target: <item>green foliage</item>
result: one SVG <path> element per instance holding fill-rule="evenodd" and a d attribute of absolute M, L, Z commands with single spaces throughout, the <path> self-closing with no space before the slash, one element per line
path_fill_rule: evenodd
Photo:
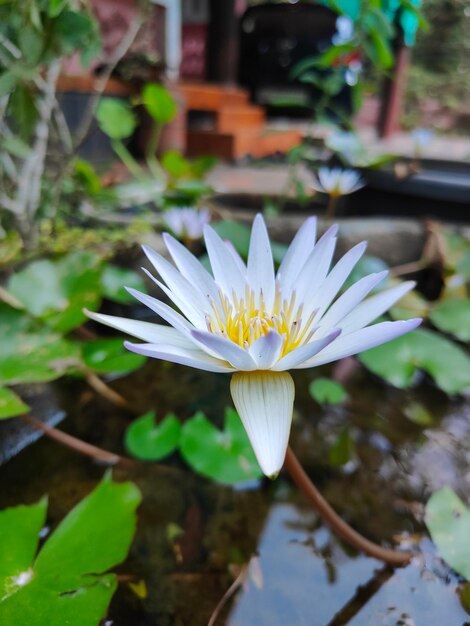
<path fill-rule="evenodd" d="M 450 299 L 439 302 L 431 309 L 430 318 L 434 325 L 441 330 L 455 336 L 462 341 L 470 341 L 470 300 L 466 299 Z"/>
<path fill-rule="evenodd" d="M 203 413 L 199 412 L 184 424 L 182 431 L 180 449 L 182 456 L 191 468 L 197 472 L 212 479 L 225 484 L 233 484 L 252 479 L 259 478 L 262 474 L 255 457 L 244 428 L 238 415 L 233 409 L 226 408 L 224 429 L 222 432 L 212 424 Z"/>
<path fill-rule="evenodd" d="M 468 580 L 470 580 L 470 511 L 450 487 L 445 487 L 433 494 L 426 505 L 425 522 L 433 540 L 442 556 L 455 571 Z"/>
<path fill-rule="evenodd" d="M 141 96 L 141 101 L 148 114 L 152 117 L 153 120 L 159 124 L 166 124 L 175 118 L 177 111 L 176 102 L 167 89 L 162 85 L 154 83 L 148 83 L 143 88 Z"/>
<path fill-rule="evenodd" d="M 123 286 L 130 287 L 145 293 L 147 291 L 145 283 L 141 275 L 133 271 L 110 264 L 106 264 L 102 273 L 101 280 L 101 284 L 103 292 L 103 296 L 115 302 L 122 304 L 128 304 L 136 301 Z"/>
<path fill-rule="evenodd" d="M 50 327 L 61 332 L 67 332 L 81 325 L 86 320 L 86 316 L 83 312 L 84 307 L 96 311 L 101 300 L 101 274 L 103 269 L 102 260 L 98 255 L 85 251 L 71 253 L 56 261 L 52 261 L 44 259 L 30 263 L 26 268 L 14 274 L 8 282 L 7 291 L 20 302 L 30 314 L 42 320 Z"/>
<path fill-rule="evenodd" d="M 317 378 L 309 384 L 309 392 L 315 401 L 322 405 L 327 404 L 333 405 L 342 403 L 347 399 L 348 395 L 344 387 L 339 382 L 325 378 Z"/>
<path fill-rule="evenodd" d="M 126 558 L 136 527 L 136 509 L 142 499 L 139 490 L 133 483 L 113 483 L 108 473 L 100 484 L 72 510 L 51 535 L 37 555 L 39 533 L 45 522 L 47 507 L 46 498 L 34 505 L 11 508 L 0 512 L 0 533 L 3 547 L 0 568 L 0 622 L 6 624 L 26 623 L 30 626 L 63 626 L 98 626 L 105 614 L 117 585 L 117 575 L 106 572 Z"/>
<path fill-rule="evenodd" d="M 28 412 L 29 408 L 14 392 L 7 388 L 0 387 L 0 420 L 9 418 L 24 414 Z"/>
<path fill-rule="evenodd" d="M 137 123 L 135 114 L 128 104 L 121 100 L 114 98 L 103 98 L 100 102 L 95 115 L 101 130 L 112 139 L 118 140 L 127 139 L 134 133 Z"/>
<path fill-rule="evenodd" d="M 157 424 L 155 418 L 155 412 L 151 411 L 134 420 L 127 429 L 125 435 L 125 446 L 134 457 L 146 461 L 157 461 L 167 456 L 175 451 L 178 447 L 180 442 L 181 428 L 179 420 L 172 414 L 168 414 L 161 422 Z"/>
<path fill-rule="evenodd" d="M 141 355 L 130 352 L 124 348 L 122 339 L 115 338 L 109 339 L 100 339 L 84 343 L 82 346 L 82 356 L 84 364 L 90 369 L 97 373 L 104 374 L 128 374 L 142 367 L 147 359 Z"/>
<path fill-rule="evenodd" d="M 75 368 L 79 362 L 79 346 L 75 343 L 64 338 L 58 333 L 21 312 L 4 304 L 0 304 L 1 345 L 0 350 L 0 385 L 51 381 L 60 377 Z"/>
<path fill-rule="evenodd" d="M 414 376 L 417 370 L 422 369 L 432 376 L 438 386 L 447 393 L 455 393 L 462 392 L 470 386 L 470 359 L 466 353 L 455 344 L 431 331 L 423 329 L 418 329 L 404 336 L 360 354 L 359 359 L 371 371 L 397 387 L 406 388 L 412 384 Z"/>
<path fill-rule="evenodd" d="M 356 449 L 354 440 L 351 435 L 349 428 L 344 428 L 339 434 L 334 442 L 330 447 L 328 451 L 328 460 L 331 465 L 340 467 L 347 464 L 349 462 L 355 457 Z"/>
<path fill-rule="evenodd" d="M 411 402 L 405 407 L 404 412 L 405 415 L 410 421 L 419 426 L 426 427 L 432 425 L 434 422 L 433 416 L 431 414 L 421 403 L 415 402 Z"/>

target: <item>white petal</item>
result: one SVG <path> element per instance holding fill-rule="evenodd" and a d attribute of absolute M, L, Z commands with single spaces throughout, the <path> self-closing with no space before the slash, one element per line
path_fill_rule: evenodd
<path fill-rule="evenodd" d="M 287 372 L 278 373 L 267 371 L 259 371 L 251 373 L 236 373 L 231 379 L 231 392 L 234 403 L 246 430 L 256 456 L 263 472 L 268 476 L 275 477 L 283 465 L 289 437 L 295 392 L 293 380 Z"/>
<path fill-rule="evenodd" d="M 227 240 L 223 242 L 227 248 L 232 256 L 242 275 L 246 276 L 247 272 L 247 268 L 243 260 L 240 255 L 235 248 L 231 241 Z"/>
<path fill-rule="evenodd" d="M 338 229 L 337 225 L 332 225 L 324 234 L 315 246 L 309 257 L 295 281 L 290 287 L 296 291 L 297 297 L 297 304 L 304 301 L 304 306 L 305 312 L 318 307 L 313 299 L 326 277 L 330 267 L 336 244 L 336 240 L 335 236 Z M 284 285 L 282 285 L 284 295 L 287 295 L 284 289 Z"/>
<path fill-rule="evenodd" d="M 301 368 L 315 367 L 350 356 L 354 355 L 387 342 L 415 329 L 421 323 L 422 319 L 418 318 L 404 321 L 383 322 L 361 329 L 344 336 L 339 337 L 332 346 L 326 349 L 321 353 L 302 365 Z"/>
<path fill-rule="evenodd" d="M 206 328 L 206 321 L 205 314 L 212 309 L 209 300 L 207 301 L 204 309 L 196 309 L 187 298 L 180 296 L 180 292 L 173 291 L 150 273 L 146 268 L 142 268 L 146 274 L 167 296 L 194 326 L 200 328 Z"/>
<path fill-rule="evenodd" d="M 190 349 L 170 345 L 140 344 L 125 342 L 124 344 L 127 349 L 133 352 L 149 357 L 168 361 L 181 364 L 211 372 L 224 373 L 234 372 L 234 368 L 228 363 L 213 357 L 195 347 Z"/>
<path fill-rule="evenodd" d="M 250 354 L 256 363 L 258 368 L 262 370 L 271 368 L 271 367 L 278 359 L 284 343 L 284 339 L 276 330 L 271 330 L 265 335 L 256 340 L 250 347 Z"/>
<path fill-rule="evenodd" d="M 233 290 L 241 298 L 245 296 L 246 277 L 242 273 L 239 266 L 222 240 L 212 227 L 206 225 L 204 229 L 204 237 L 214 277 L 216 282 L 226 295 L 231 298 Z"/>
<path fill-rule="evenodd" d="M 378 272 L 364 277 L 355 283 L 341 295 L 338 299 L 328 310 L 318 323 L 323 327 L 325 333 L 329 328 L 338 326 L 342 319 L 346 316 L 365 298 L 367 294 L 381 282 L 387 276 L 388 271 Z"/>
<path fill-rule="evenodd" d="M 311 217 L 306 220 L 298 231 L 285 254 L 278 271 L 278 278 L 281 284 L 292 285 L 302 269 L 312 250 L 315 244 L 316 234 L 316 226 L 317 222 L 316 217 Z"/>
<path fill-rule="evenodd" d="M 350 250 L 338 261 L 320 287 L 318 291 L 315 303 L 315 307 L 318 311 L 315 321 L 321 318 L 321 317 L 334 299 L 354 267 L 365 251 L 368 243 L 362 242 L 355 246 Z"/>
<path fill-rule="evenodd" d="M 189 331 L 192 327 L 190 323 L 185 318 L 172 308 L 157 299 L 132 288 L 127 288 L 127 291 L 134 297 L 161 317 L 170 324 L 183 333 Z"/>
<path fill-rule="evenodd" d="M 282 371 L 302 367 L 302 364 L 310 359 L 317 354 L 336 339 L 341 334 L 341 329 L 330 329 L 330 333 L 326 336 L 320 339 L 315 340 L 294 349 L 276 363 L 271 369 L 274 371 Z"/>
<path fill-rule="evenodd" d="M 165 243 L 178 269 L 185 278 L 200 291 L 203 296 L 211 296 L 217 303 L 219 298 L 218 290 L 214 280 L 207 270 L 206 270 L 194 255 L 184 246 L 170 235 L 164 232 L 163 236 Z"/>
<path fill-rule="evenodd" d="M 248 352 L 232 341 L 222 336 L 214 334 L 210 332 L 198 330 L 193 330 L 191 333 L 192 337 L 198 341 L 204 348 L 208 348 L 213 353 L 219 354 L 220 358 L 232 364 L 234 368 L 243 371 L 251 371 L 257 369 L 256 364 Z"/>
<path fill-rule="evenodd" d="M 342 320 L 341 327 L 344 335 L 366 326 L 385 312 L 405 295 L 409 291 L 414 287 L 416 283 L 412 281 L 408 281 L 374 295 L 361 303 Z"/>
<path fill-rule="evenodd" d="M 270 311 L 274 302 L 275 284 L 275 280 L 274 265 L 269 237 L 263 217 L 259 214 L 257 214 L 253 223 L 251 234 L 247 266 L 247 280 L 250 286 L 254 290 L 256 305 L 259 305 L 259 297 L 262 289 L 265 305 L 266 303 L 266 310 Z"/>
<path fill-rule="evenodd" d="M 147 246 L 143 246 L 143 250 L 150 261 L 171 291 L 175 294 L 182 303 L 186 303 L 186 307 L 182 308 L 180 307 L 184 314 L 186 314 L 186 308 L 195 311 L 205 311 L 209 304 L 207 298 L 200 293 L 175 267 L 160 255 Z"/>
<path fill-rule="evenodd" d="M 139 339 L 152 343 L 156 343 L 169 344 L 180 347 L 187 347 L 193 344 L 190 338 L 173 327 L 155 324 L 148 322 L 129 319 L 121 317 L 95 313 L 85 310 L 86 314 L 92 319 L 108 326 L 124 332 Z"/>

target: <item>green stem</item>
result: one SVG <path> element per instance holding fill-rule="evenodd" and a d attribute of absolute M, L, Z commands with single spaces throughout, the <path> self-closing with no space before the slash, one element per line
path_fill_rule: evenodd
<path fill-rule="evenodd" d="M 112 140 L 112 147 L 115 152 L 127 168 L 132 175 L 137 179 L 142 180 L 146 180 L 145 172 L 140 166 L 121 141 L 117 140 Z"/>
<path fill-rule="evenodd" d="M 158 146 L 160 142 L 163 125 L 155 122 L 152 128 L 146 150 L 146 161 L 150 171 L 156 179 L 165 179 L 166 177 L 165 173 L 158 160 L 156 155 L 157 153 Z"/>

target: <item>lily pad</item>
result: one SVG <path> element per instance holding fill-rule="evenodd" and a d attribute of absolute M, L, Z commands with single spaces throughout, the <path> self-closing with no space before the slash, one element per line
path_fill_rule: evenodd
<path fill-rule="evenodd" d="M 433 494 L 426 505 L 425 522 L 433 540 L 445 560 L 456 572 L 470 581 L 470 511 L 450 487 L 445 487 Z"/>
<path fill-rule="evenodd" d="M 108 374 L 126 374 L 136 370 L 143 366 L 146 361 L 146 357 L 130 352 L 124 348 L 122 339 L 115 338 L 109 339 L 102 339 L 82 344 L 82 352 L 83 360 L 86 366 L 97 373 Z"/>
<path fill-rule="evenodd" d="M 7 287 L 8 292 L 21 303 L 30 314 L 45 321 L 50 327 L 65 333 L 81 325 L 87 319 L 82 308 L 93 310 L 97 309 L 101 300 L 102 287 L 100 282 L 102 269 L 102 262 L 100 257 L 90 252 L 81 251 L 71 253 L 57 261 L 44 259 L 30 263 L 27 267 L 12 276 Z"/>
<path fill-rule="evenodd" d="M 167 456 L 176 450 L 179 444 L 181 432 L 181 425 L 178 419 L 172 414 L 168 414 L 161 422 L 157 424 L 155 418 L 155 412 L 153 411 L 145 414 L 133 421 L 127 429 L 125 435 L 125 445 L 129 452 L 136 458 L 147 461 L 157 461 Z"/>
<path fill-rule="evenodd" d="M 159 124 L 166 124 L 172 120 L 177 115 L 177 106 L 175 100 L 166 88 L 162 85 L 154 83 L 149 83 L 144 86 L 142 93 L 142 103 L 149 115 Z"/>
<path fill-rule="evenodd" d="M 214 480 L 226 484 L 234 484 L 253 479 L 259 478 L 262 474 L 247 436 L 238 414 L 233 409 L 227 408 L 225 412 L 224 430 L 220 431 L 202 412 L 198 412 L 188 421 L 183 425 L 180 448 L 181 454 L 190 467 L 197 472 Z"/>
<path fill-rule="evenodd" d="M 121 140 L 126 139 L 132 135 L 137 125 L 137 120 L 134 112 L 126 102 L 115 98 L 103 98 L 99 104 L 96 114 L 96 118 L 101 130 L 112 139 L 117 140 Z"/>
<path fill-rule="evenodd" d="M 12 384 L 39 382 L 45 382 L 57 379 L 67 372 L 75 369 L 80 360 L 80 350 L 78 344 L 64 338 L 43 324 L 31 318 L 26 314 L 0 302 L 0 384 Z"/>
<path fill-rule="evenodd" d="M 113 483 L 108 473 L 101 483 L 71 511 L 49 538 L 35 559 L 40 531 L 45 522 L 47 507 L 46 498 L 34 505 L 11 508 L 0 512 L 0 534 L 2 538 L 2 558 L 0 566 L 0 624 L 27 624 L 31 626 L 98 626 L 105 614 L 117 585 L 116 575 L 104 573 L 125 559 L 135 531 L 136 523 L 136 510 L 141 498 L 138 488 L 132 483 Z"/>
<path fill-rule="evenodd" d="M 320 404 L 341 404 L 347 399 L 348 395 L 344 387 L 339 382 L 326 378 L 318 378 L 309 384 L 309 392 L 313 399 Z"/>
<path fill-rule="evenodd" d="M 103 296 L 113 301 L 123 304 L 128 304 L 136 301 L 123 286 L 130 287 L 145 293 L 147 291 L 145 283 L 142 277 L 137 273 L 131 270 L 108 264 L 105 267 L 101 277 L 101 283 L 103 291 Z"/>
<path fill-rule="evenodd" d="M 414 376 L 417 371 L 422 369 L 431 375 L 442 390 L 448 393 L 459 393 L 470 387 L 470 358 L 461 348 L 452 342 L 431 331 L 423 329 L 419 329 L 392 341 L 362 353 L 359 356 L 360 361 L 374 373 L 393 385 L 400 388 L 408 388 L 413 382 Z"/>
<path fill-rule="evenodd" d="M 13 391 L 7 388 L 0 388 L 0 420 L 13 417 L 27 413 L 30 409 Z"/>
<path fill-rule="evenodd" d="M 355 457 L 356 452 L 356 448 L 354 440 L 351 435 L 349 428 L 344 428 L 339 434 L 334 442 L 330 447 L 328 451 L 328 457 L 330 464 L 337 466 L 341 466 L 345 465 Z"/>
<path fill-rule="evenodd" d="M 433 324 L 442 331 L 452 334 L 462 341 L 470 341 L 470 300 L 466 299 L 449 299 L 441 302 L 434 306 L 430 314 L 430 318 Z"/>

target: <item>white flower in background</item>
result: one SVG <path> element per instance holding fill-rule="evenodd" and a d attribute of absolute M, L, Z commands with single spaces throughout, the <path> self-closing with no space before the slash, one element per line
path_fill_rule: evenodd
<path fill-rule="evenodd" d="M 203 235 L 204 226 L 209 223 L 211 218 L 210 211 L 204 208 L 199 210 L 190 207 L 174 208 L 165 212 L 162 217 L 165 224 L 179 239 L 200 239 Z"/>
<path fill-rule="evenodd" d="M 203 231 L 214 278 L 185 247 L 168 234 L 163 236 L 174 265 L 147 246 L 144 251 L 160 278 L 149 275 L 181 312 L 157 299 L 133 289 L 129 292 L 167 322 L 169 326 L 89 312 L 91 318 L 141 339 L 144 343 L 125 343 L 128 349 L 137 353 L 209 371 L 232 374 L 231 393 L 261 467 L 266 475 L 275 476 L 283 465 L 291 425 L 294 397 L 294 383 L 287 370 L 308 368 L 332 362 L 384 343 L 416 328 L 421 320 L 389 321 L 369 325 L 412 288 L 413 283 L 406 282 L 364 299 L 385 278 L 386 272 L 375 273 L 361 279 L 339 296 L 340 290 L 366 248 L 365 242 L 356 245 L 331 268 L 336 240 L 337 227 L 333 226 L 316 242 L 316 219 L 311 217 L 303 224 L 289 248 L 276 275 L 268 235 L 263 218 L 259 214 L 253 223 L 247 263 L 207 225 Z"/>
<path fill-rule="evenodd" d="M 423 149 L 431 143 L 434 137 L 434 133 L 430 130 L 425 128 L 417 128 L 410 134 L 413 144 L 413 149 L 416 156 L 421 156 Z"/>
<path fill-rule="evenodd" d="M 364 187 L 366 183 L 364 182 L 359 173 L 354 170 L 348 169 L 320 167 L 317 173 L 317 178 L 313 184 L 314 189 L 318 191 L 323 192 L 333 197 L 337 197 L 350 194 Z"/>

